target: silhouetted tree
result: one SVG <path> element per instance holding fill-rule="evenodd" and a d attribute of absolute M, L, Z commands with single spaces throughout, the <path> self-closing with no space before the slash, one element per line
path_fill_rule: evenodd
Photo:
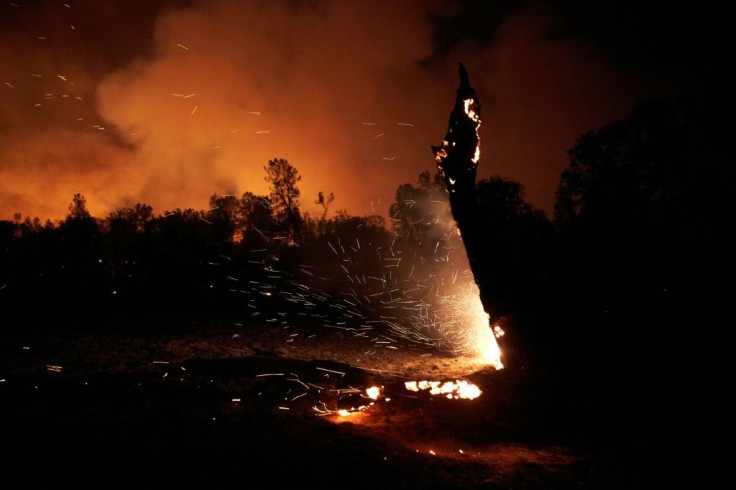
<path fill-rule="evenodd" d="M 487 246 L 487 253 L 476 261 L 476 271 L 485 287 L 484 294 L 489 296 L 497 307 L 508 314 L 507 323 L 512 323 L 507 330 L 506 349 L 515 349 L 514 356 L 543 363 L 552 354 L 550 339 L 556 333 L 549 325 L 550 290 L 555 241 L 555 230 L 553 224 L 541 210 L 536 209 L 524 200 L 524 186 L 516 181 L 495 176 L 478 181 L 476 192 L 476 218 L 485 232 L 485 240 L 493 245 Z"/>
<path fill-rule="evenodd" d="M 241 198 L 241 205 L 244 223 L 242 234 L 244 243 L 248 246 L 257 248 L 269 242 L 272 237 L 272 233 L 275 223 L 273 219 L 273 214 L 270 197 L 257 195 L 250 192 L 245 192 Z"/>
<path fill-rule="evenodd" d="M 142 203 L 137 203 L 132 207 L 124 207 L 114 211 L 108 215 L 107 219 L 111 226 L 123 226 L 136 233 L 143 233 L 150 224 L 153 218 L 153 208 L 149 205 Z"/>
<path fill-rule="evenodd" d="M 265 167 L 266 173 L 265 179 L 270 185 L 270 196 L 274 217 L 282 226 L 289 242 L 297 242 L 300 238 L 300 227 L 302 218 L 299 208 L 299 201 L 300 191 L 297 184 L 301 179 L 298 170 L 285 159 L 276 158 L 269 161 Z"/>
<path fill-rule="evenodd" d="M 107 230 L 103 244 L 104 248 L 100 255 L 104 256 L 110 268 L 115 284 L 114 289 L 117 294 L 135 287 L 129 283 L 133 280 L 140 280 L 140 275 L 144 273 L 141 268 L 146 266 L 151 262 L 146 259 L 150 256 L 152 245 L 153 208 L 148 204 L 137 203 L 132 207 L 124 207 L 110 213 L 105 221 Z"/>
<path fill-rule="evenodd" d="M 36 286 L 40 295 L 46 296 L 63 310 L 71 311 L 85 305 L 86 311 L 79 314 L 90 313 L 95 305 L 100 305 L 108 290 L 109 272 L 107 265 L 102 262 L 102 231 L 97 221 L 87 209 L 84 195 L 75 194 L 69 207 L 69 213 L 60 224 L 58 232 L 59 240 L 55 249 L 51 247 L 55 233 L 39 235 L 36 244 L 36 252 L 46 253 L 49 258 L 44 258 L 44 262 L 48 260 Z"/>
<path fill-rule="evenodd" d="M 334 193 L 331 192 L 326 198 L 323 191 L 319 191 L 317 201 L 316 199 L 315 204 L 318 204 L 322 206 L 324 210 L 321 219 L 323 221 L 326 219 L 329 208 L 333 203 L 335 198 Z"/>
<path fill-rule="evenodd" d="M 32 234 L 38 233 L 44 226 L 42 225 L 39 217 L 31 218 L 29 215 L 22 219 L 22 213 L 14 213 L 14 217 L 13 221 L 15 235 L 19 238 L 25 237 Z"/>
<path fill-rule="evenodd" d="M 72 202 L 69 206 L 69 212 L 62 224 L 62 234 L 66 244 L 66 249 L 69 255 L 70 260 L 86 262 L 94 259 L 97 251 L 98 245 L 97 241 L 100 237 L 100 228 L 95 218 L 91 216 L 86 207 L 86 200 L 83 195 L 78 193 L 73 196 Z"/>
<path fill-rule="evenodd" d="M 243 222 L 243 212 L 240 199 L 233 195 L 229 195 L 221 196 L 214 193 L 209 200 L 209 204 L 210 208 L 207 214 L 207 220 L 211 222 L 214 240 L 220 243 L 229 243 L 238 238 L 242 238 Z"/>
<path fill-rule="evenodd" d="M 86 200 L 83 195 L 78 193 L 73 196 L 72 202 L 69 206 L 69 214 L 67 217 L 68 220 L 76 220 L 80 221 L 91 220 L 92 218 L 89 212 L 86 208 Z"/>
<path fill-rule="evenodd" d="M 426 171 L 419 175 L 417 188 L 407 183 L 399 186 L 396 191 L 395 198 L 389 209 L 389 216 L 391 220 L 392 230 L 397 234 L 421 247 L 423 244 L 432 248 L 448 231 L 448 227 L 453 225 L 450 213 L 447 192 L 439 174 L 435 174 L 433 179 L 430 178 L 430 172 Z"/>
<path fill-rule="evenodd" d="M 481 179 L 477 184 L 477 206 L 478 218 L 487 231 L 487 239 L 493 241 L 494 256 L 485 261 L 487 268 L 483 273 L 493 276 L 495 287 L 492 293 L 498 302 L 507 305 L 503 308 L 513 313 L 527 309 L 522 305 L 535 295 L 531 292 L 541 293 L 551 271 L 555 234 L 554 226 L 544 213 L 526 202 L 524 198 L 524 185 L 514 181 L 496 176 L 486 179 Z M 524 305 L 529 308 L 534 308 L 533 303 Z"/>
<path fill-rule="evenodd" d="M 550 311 L 564 340 L 557 344 L 559 361 L 571 364 L 565 374 L 582 386 L 590 387 L 582 401 L 595 410 L 604 406 L 618 423 L 611 427 L 612 438 L 628 448 L 631 437 L 666 445 L 667 459 L 694 455 L 720 445 L 714 435 L 731 422 L 729 395 L 723 387 L 731 384 L 734 304 L 736 293 L 736 157 L 734 113 L 725 100 L 710 101 L 684 97 L 645 101 L 637 105 L 629 117 L 581 135 L 570 152 L 570 166 L 561 176 L 555 208 L 555 221 L 559 229 L 555 297 L 556 307 Z"/>
<path fill-rule="evenodd" d="M 166 211 L 155 219 L 153 226 L 156 235 L 156 249 L 151 261 L 150 281 L 156 294 L 171 298 L 191 300 L 199 298 L 208 291 L 210 271 L 207 264 L 211 250 L 210 244 L 212 240 L 212 223 L 207 220 L 205 211 L 190 208 L 184 209 L 177 208 L 173 211 Z"/>
<path fill-rule="evenodd" d="M 643 311 L 667 297 L 680 296 L 696 309 L 704 311 L 723 308 L 727 270 L 734 271 L 733 246 L 736 242 L 736 170 L 733 164 L 736 151 L 732 143 L 733 115 L 717 107 L 682 98 L 647 101 L 638 105 L 629 118 L 581 135 L 570 154 L 570 167 L 562 174 L 555 207 L 555 220 L 562 233 L 565 267 L 578 273 L 570 288 L 581 284 L 583 293 L 590 298 L 589 305 L 612 312 Z"/>

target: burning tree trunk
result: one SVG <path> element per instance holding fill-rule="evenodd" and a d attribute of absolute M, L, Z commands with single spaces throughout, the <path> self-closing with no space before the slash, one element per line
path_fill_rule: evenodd
<path fill-rule="evenodd" d="M 507 313 L 498 302 L 494 301 L 496 286 L 491 275 L 489 247 L 491 243 L 490 230 L 484 228 L 483 223 L 477 216 L 476 185 L 476 172 L 480 154 L 480 141 L 479 130 L 481 123 L 479 98 L 470 84 L 467 71 L 461 62 L 459 66 L 460 84 L 457 93 L 455 105 L 450 115 L 448 130 L 441 145 L 432 147 L 439 172 L 443 179 L 447 188 L 453 217 L 462 236 L 470 266 L 480 291 L 481 301 L 492 325 Z"/>

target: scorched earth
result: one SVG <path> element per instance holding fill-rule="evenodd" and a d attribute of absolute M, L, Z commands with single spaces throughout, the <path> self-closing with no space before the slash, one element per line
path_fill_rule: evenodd
<path fill-rule="evenodd" d="M 616 486 L 614 476 L 575 424 L 575 408 L 561 402 L 559 383 L 533 368 L 497 369 L 473 356 L 442 352 L 400 340 L 376 346 L 377 331 L 368 336 L 307 321 L 281 324 L 208 315 L 129 318 L 104 327 L 66 327 L 64 335 L 5 333 L 0 364 L 0 397 L 2 401 L 2 472 L 8 488 L 39 488 L 47 485 L 68 484 L 86 488 L 211 488 L 216 485 L 243 488 L 289 484 L 304 488 L 335 484 L 355 488 L 556 488 Z M 425 381 L 469 383 L 477 387 L 477 399 L 431 394 L 428 389 L 408 390 L 407 383 Z"/>

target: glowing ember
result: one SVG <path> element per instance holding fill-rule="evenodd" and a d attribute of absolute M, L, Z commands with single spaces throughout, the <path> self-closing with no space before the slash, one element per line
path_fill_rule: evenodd
<path fill-rule="evenodd" d="M 375 386 L 373 386 L 366 389 L 366 395 L 370 398 L 374 400 L 375 400 L 379 397 L 380 393 L 380 388 Z"/>
<path fill-rule="evenodd" d="M 415 392 L 428 390 L 431 395 L 443 395 L 450 399 L 474 399 L 479 397 L 482 392 L 478 386 L 465 380 L 458 380 L 456 381 L 448 381 L 444 382 L 438 381 L 413 381 L 405 382 L 405 388 L 410 391 L 415 391 Z"/>
<path fill-rule="evenodd" d="M 340 409 L 336 411 L 319 411 L 323 415 L 336 414 L 342 417 L 345 417 L 360 413 L 366 410 L 370 407 L 374 405 L 373 401 L 367 405 L 363 405 L 356 407 L 352 407 L 348 409 Z"/>

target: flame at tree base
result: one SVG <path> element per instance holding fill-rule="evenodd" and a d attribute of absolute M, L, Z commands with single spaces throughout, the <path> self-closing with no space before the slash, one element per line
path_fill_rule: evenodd
<path fill-rule="evenodd" d="M 458 343 L 463 346 L 464 353 L 475 358 L 481 363 L 493 366 L 498 370 L 503 369 L 502 354 L 497 341 L 504 333 L 500 326 L 496 325 L 491 328 L 490 317 L 485 311 L 481 302 L 478 288 L 475 284 L 471 283 L 456 300 L 456 321 L 463 326 Z"/>
<path fill-rule="evenodd" d="M 469 313 L 472 317 L 472 333 L 474 341 L 471 347 L 471 352 L 482 361 L 493 366 L 498 370 L 503 369 L 504 366 L 501 360 L 502 354 L 496 338 L 503 336 L 503 331 L 500 326 L 496 325 L 491 329 L 490 317 L 484 310 L 481 302 L 479 296 L 474 296 L 474 300 L 469 298 Z"/>

